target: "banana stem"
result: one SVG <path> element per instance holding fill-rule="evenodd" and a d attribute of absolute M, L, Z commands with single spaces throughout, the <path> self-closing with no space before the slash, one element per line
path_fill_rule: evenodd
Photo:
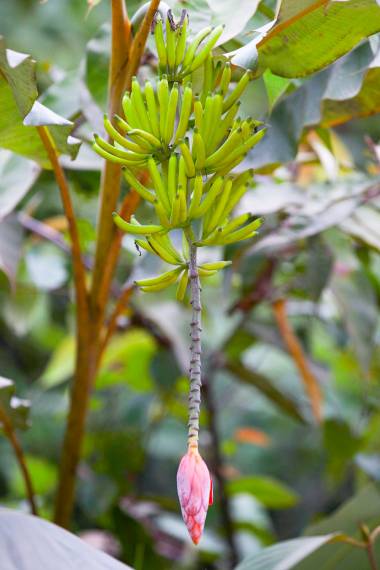
<path fill-rule="evenodd" d="M 188 440 L 188 445 L 189 449 L 193 447 L 198 448 L 199 420 L 200 413 L 201 393 L 201 313 L 202 309 L 201 302 L 201 291 L 200 282 L 197 265 L 197 247 L 193 242 L 191 236 L 187 235 L 190 251 L 189 272 L 191 296 L 192 313 L 191 328 L 191 344 L 190 349 L 191 353 L 190 366 L 190 382 L 189 405 Z"/>

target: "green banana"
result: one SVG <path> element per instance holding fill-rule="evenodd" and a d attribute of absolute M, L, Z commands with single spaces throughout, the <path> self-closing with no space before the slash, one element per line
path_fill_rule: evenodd
<path fill-rule="evenodd" d="M 193 136 L 192 153 L 193 158 L 195 161 L 195 166 L 197 171 L 201 170 L 205 167 L 206 163 L 206 153 L 205 146 L 203 138 L 197 129 L 195 127 Z"/>
<path fill-rule="evenodd" d="M 179 301 L 183 301 L 185 296 L 188 284 L 189 279 L 189 275 L 188 268 L 187 268 L 182 271 L 179 280 L 176 295 L 177 300 Z"/>
<path fill-rule="evenodd" d="M 130 99 L 139 119 L 139 123 L 145 131 L 150 132 L 151 128 L 150 123 L 147 112 L 144 102 L 139 82 L 135 76 L 132 81 L 132 86 L 131 95 Z"/>
<path fill-rule="evenodd" d="M 186 174 L 188 178 L 191 178 L 195 176 L 195 165 L 190 151 L 188 145 L 185 141 L 181 141 L 179 145 L 185 164 L 186 170 Z"/>
<path fill-rule="evenodd" d="M 230 109 L 230 108 L 240 97 L 247 86 L 251 78 L 251 74 L 247 70 L 241 78 L 232 92 L 227 99 L 225 99 L 223 106 L 223 113 Z"/>
<path fill-rule="evenodd" d="M 164 207 L 167 213 L 170 214 L 171 209 L 168 194 L 166 189 L 164 185 L 159 171 L 155 161 L 153 158 L 148 158 L 148 167 L 157 197 Z"/>
<path fill-rule="evenodd" d="M 166 44 L 167 64 L 170 71 L 173 72 L 175 68 L 176 56 L 176 45 L 177 41 L 175 28 L 173 31 L 172 24 L 172 19 L 169 17 L 167 17 L 166 22 Z"/>
<path fill-rule="evenodd" d="M 165 143 L 169 145 L 172 139 L 173 135 L 176 116 L 177 106 L 179 93 L 178 88 L 178 83 L 174 83 L 170 93 L 168 104 L 168 108 L 167 112 L 163 138 Z"/>
<path fill-rule="evenodd" d="M 160 118 L 159 122 L 160 128 L 160 134 L 162 139 L 164 138 L 165 134 L 166 120 L 168 111 L 169 95 L 169 87 L 167 78 L 163 76 L 159 82 L 157 91 L 160 109 Z"/>
<path fill-rule="evenodd" d="M 205 45 L 201 50 L 194 58 L 190 64 L 189 68 L 190 72 L 194 71 L 203 64 L 212 49 L 221 35 L 224 29 L 224 25 L 220 25 L 215 28 L 212 32 L 209 39 Z"/>
<path fill-rule="evenodd" d="M 181 268 L 176 268 L 176 269 L 168 271 L 156 277 L 152 278 L 144 279 L 135 281 L 135 284 L 141 287 L 150 287 L 155 286 L 161 284 L 167 283 L 171 284 L 176 280 L 180 272 L 182 271 Z"/>
<path fill-rule="evenodd" d="M 195 217 L 195 213 L 200 204 L 203 193 L 203 183 L 202 176 L 196 176 L 194 183 L 193 191 L 192 196 L 190 202 L 189 210 L 188 214 L 190 220 Z"/>
<path fill-rule="evenodd" d="M 177 181 L 177 156 L 174 154 L 172 154 L 168 162 L 168 172 L 167 183 L 169 200 L 172 205 L 177 191 L 176 187 Z"/>
<path fill-rule="evenodd" d="M 174 141 L 176 145 L 178 141 L 184 137 L 188 128 L 189 120 L 191 114 L 193 102 L 193 94 L 192 89 L 188 86 L 186 86 L 183 93 L 180 116 Z"/>
<path fill-rule="evenodd" d="M 165 42 L 163 32 L 163 23 L 161 18 L 155 22 L 154 32 L 155 42 L 157 51 L 159 63 L 159 67 L 162 73 L 166 68 L 167 62 L 167 58 Z"/>
<path fill-rule="evenodd" d="M 187 30 L 188 20 L 187 12 L 182 20 L 182 25 L 180 25 L 177 40 L 176 46 L 175 65 L 176 68 L 180 66 L 184 57 L 186 49 Z"/>
<path fill-rule="evenodd" d="M 232 180 L 227 180 L 224 186 L 219 199 L 208 221 L 205 228 L 205 235 L 209 234 L 212 231 L 224 220 L 223 214 L 226 206 L 228 202 L 230 196 L 232 185 Z"/>
<path fill-rule="evenodd" d="M 214 201 L 222 190 L 224 181 L 222 177 L 218 177 L 210 188 L 208 192 L 203 200 L 198 207 L 194 209 L 193 216 L 194 218 L 198 218 L 204 215 L 209 209 L 212 205 Z"/>
<path fill-rule="evenodd" d="M 182 69 L 189 67 L 193 60 L 198 47 L 203 40 L 212 32 L 212 28 L 208 26 L 208 27 L 204 28 L 196 35 L 194 39 L 190 44 L 187 50 L 184 58 L 182 64 Z"/>
<path fill-rule="evenodd" d="M 216 270 L 217 271 L 231 265 L 233 261 L 220 261 L 216 262 L 211 262 L 200 265 L 200 268 L 204 269 L 208 271 Z"/>
<path fill-rule="evenodd" d="M 146 81 L 145 86 L 144 93 L 147 106 L 148 114 L 152 132 L 157 139 L 161 138 L 160 137 L 160 133 L 158 117 L 158 109 L 155 95 L 154 90 L 152 84 L 148 81 Z"/>
<path fill-rule="evenodd" d="M 149 191 L 146 187 L 142 185 L 140 181 L 135 177 L 131 171 L 124 167 L 123 170 L 124 177 L 129 184 L 131 188 L 132 188 L 144 199 L 151 203 L 155 203 L 155 197 L 153 193 Z"/>
<path fill-rule="evenodd" d="M 219 87 L 220 88 L 220 92 L 223 98 L 224 98 L 228 90 L 231 79 L 231 66 L 229 62 L 224 65 L 223 70 Z"/>
<path fill-rule="evenodd" d="M 109 120 L 105 114 L 104 119 L 104 124 L 106 131 L 111 138 L 120 145 L 134 152 L 141 153 L 145 154 L 147 152 L 143 149 L 137 144 L 132 142 L 127 139 L 121 134 L 117 130 L 112 124 Z"/>
<path fill-rule="evenodd" d="M 163 231 L 165 229 L 160 225 L 156 225 L 152 224 L 148 225 L 138 225 L 126 221 L 122 218 L 115 212 L 113 214 L 114 222 L 122 231 L 138 235 L 148 235 Z"/>

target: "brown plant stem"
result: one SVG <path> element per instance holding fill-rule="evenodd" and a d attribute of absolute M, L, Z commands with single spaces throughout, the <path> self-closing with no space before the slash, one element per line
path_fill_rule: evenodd
<path fill-rule="evenodd" d="M 0 423 L 3 429 L 5 435 L 8 439 L 13 448 L 24 482 L 27 498 L 33 515 L 38 515 L 38 511 L 35 500 L 35 496 L 32 483 L 23 450 L 12 424 L 4 410 L 0 407 Z"/>
<path fill-rule="evenodd" d="M 89 325 L 89 310 L 86 283 L 86 276 L 81 254 L 78 231 L 74 212 L 66 179 L 47 129 L 43 127 L 38 127 L 39 134 L 48 154 L 60 190 L 63 207 L 68 223 L 71 240 L 71 245 L 74 274 L 74 284 L 76 296 L 76 362 L 75 373 L 71 391 L 71 399 L 61 457 L 60 471 L 55 509 L 55 521 L 62 526 L 68 527 L 74 499 L 76 468 L 79 460 L 81 444 L 88 404 L 88 398 L 92 364 L 90 356 L 91 352 Z"/>
<path fill-rule="evenodd" d="M 378 570 L 378 566 L 376 560 L 374 550 L 374 546 L 373 541 L 369 540 L 366 546 L 366 548 L 370 565 L 371 569 L 372 570 Z"/>
<path fill-rule="evenodd" d="M 235 568 L 238 563 L 238 553 L 234 534 L 233 521 L 231 513 L 231 507 L 225 483 L 223 472 L 223 459 L 221 449 L 221 444 L 217 424 L 217 410 L 215 405 L 213 392 L 212 389 L 213 377 L 208 376 L 203 378 L 203 387 L 202 392 L 208 416 L 208 424 L 211 440 L 210 452 L 212 461 L 212 470 L 218 483 L 219 501 L 221 516 L 224 530 L 230 553 L 229 565 L 231 569 Z"/>
<path fill-rule="evenodd" d="M 81 323 L 82 337 L 78 338 L 78 355 L 68 420 L 64 441 L 59 484 L 56 503 L 55 521 L 62 526 L 68 527 L 74 502 L 76 472 L 80 456 L 90 395 L 100 361 L 100 356 L 105 347 L 101 339 L 108 297 L 120 247 L 119 238 L 112 220 L 112 213 L 116 208 L 120 192 L 121 167 L 106 161 L 102 175 L 100 193 L 100 209 L 97 233 L 96 249 L 89 303 L 88 320 Z M 109 112 L 111 116 L 121 110 L 121 99 L 125 89 L 129 89 L 132 75 L 137 71 L 150 27 L 155 11 L 149 10 L 135 39 L 138 45 L 131 41 L 131 28 L 125 6 L 124 0 L 112 0 L 112 42 L 109 79 Z M 114 254 L 109 264 L 109 255 L 111 247 Z M 116 246 L 112 245 L 116 235 Z"/>
<path fill-rule="evenodd" d="M 282 338 L 289 352 L 292 357 L 304 383 L 305 389 L 308 394 L 312 410 L 315 419 L 319 424 L 321 421 L 321 410 L 322 396 L 318 382 L 308 363 L 301 345 L 292 328 L 289 321 L 286 308 L 286 299 L 278 299 L 272 305 L 275 318 Z"/>

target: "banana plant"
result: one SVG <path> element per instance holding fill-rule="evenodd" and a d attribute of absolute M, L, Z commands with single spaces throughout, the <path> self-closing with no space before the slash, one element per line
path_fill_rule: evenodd
<path fill-rule="evenodd" d="M 232 82 L 232 66 L 227 59 L 213 56 L 212 51 L 223 31 L 223 26 L 203 28 L 191 41 L 188 36 L 188 13 L 183 9 L 180 20 L 176 22 L 170 9 L 164 19 L 157 11 L 153 24 L 153 33 L 158 57 L 158 79 L 155 86 L 148 80 L 142 87 L 137 78 L 133 78 L 131 90 L 124 94 L 122 102 L 124 116 L 104 117 L 104 127 L 109 136 L 108 142 L 96 134 L 93 146 L 96 152 L 107 160 L 122 165 L 126 182 L 151 206 L 152 224 L 141 224 L 133 215 L 129 222 L 114 212 L 114 222 L 122 231 L 135 236 L 137 245 L 160 258 L 172 268 L 158 276 L 136 282 L 143 292 L 155 293 L 177 283 L 177 299 L 182 302 L 189 287 L 192 310 L 191 328 L 188 451 L 181 461 L 177 476 L 177 485 L 183 518 L 193 541 L 197 544 L 202 534 L 208 507 L 212 500 L 212 484 L 210 474 L 198 450 L 200 405 L 201 401 L 201 293 L 200 280 L 213 275 L 231 263 L 226 261 L 198 264 L 197 257 L 198 248 L 227 245 L 254 238 L 263 220 L 247 212 L 234 218 L 233 211 L 252 183 L 252 171 L 235 173 L 234 169 L 266 133 L 262 124 L 252 118 L 240 119 L 238 101 L 251 80 L 250 72 L 245 72 L 238 81 Z M 177 250 L 169 236 L 174 229 L 183 233 L 183 251 Z M 203 83 L 200 91 L 194 89 L 194 72 L 203 66 Z M 146 185 L 140 181 L 143 170 L 149 174 L 149 181 Z"/>

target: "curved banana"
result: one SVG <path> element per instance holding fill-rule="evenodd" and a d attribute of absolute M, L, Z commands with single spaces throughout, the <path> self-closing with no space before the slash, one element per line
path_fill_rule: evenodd
<path fill-rule="evenodd" d="M 156 225 L 152 224 L 148 225 L 136 225 L 132 223 L 126 221 L 122 218 L 115 212 L 113 214 L 114 222 L 121 230 L 125 232 L 130 233 L 137 235 L 148 235 L 163 231 L 165 229 L 160 225 Z"/>
<path fill-rule="evenodd" d="M 179 301 L 183 301 L 185 296 L 189 280 L 189 273 L 188 268 L 187 268 L 182 271 L 178 284 L 176 295 L 177 300 Z"/>

